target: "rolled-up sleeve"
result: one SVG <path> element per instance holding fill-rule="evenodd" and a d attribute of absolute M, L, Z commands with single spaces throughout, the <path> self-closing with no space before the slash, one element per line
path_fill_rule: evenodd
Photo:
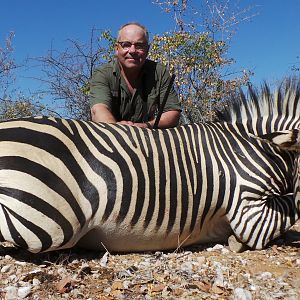
<path fill-rule="evenodd" d="M 181 107 L 177 93 L 174 87 L 174 83 L 173 83 L 164 108 L 163 111 L 166 112 L 164 111 L 176 110 L 181 111 Z M 161 79 L 160 88 L 161 102 L 164 98 L 165 94 L 167 91 L 171 78 L 170 74 L 167 69 L 168 68 L 163 67 L 162 70 L 161 75 L 162 75 Z"/>
<path fill-rule="evenodd" d="M 90 106 L 92 106 L 99 103 L 106 104 L 110 109 L 112 105 L 112 97 L 110 85 L 109 74 L 108 76 L 109 72 L 110 71 L 108 66 L 104 66 L 99 68 L 95 70 L 90 81 Z"/>

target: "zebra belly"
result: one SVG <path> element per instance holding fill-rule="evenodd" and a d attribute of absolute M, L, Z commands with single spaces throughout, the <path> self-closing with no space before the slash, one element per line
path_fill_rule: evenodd
<path fill-rule="evenodd" d="M 167 234 L 165 231 L 155 230 L 139 229 L 135 228 L 129 229 L 130 227 L 126 224 L 117 225 L 109 224 L 98 226 L 90 230 L 87 234 L 83 236 L 77 244 L 77 246 L 87 249 L 96 250 L 105 250 L 118 252 L 137 251 L 145 251 L 168 250 L 200 243 L 226 242 L 232 231 L 226 218 L 221 218 L 217 217 L 204 224 L 201 230 L 195 229 L 192 233 L 186 228 L 181 235 L 177 232 L 173 231 Z M 199 226 L 195 228 L 201 228 Z"/>

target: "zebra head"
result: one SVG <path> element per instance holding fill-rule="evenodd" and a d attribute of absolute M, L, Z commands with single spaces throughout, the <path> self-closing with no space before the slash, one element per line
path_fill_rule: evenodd
<path fill-rule="evenodd" d="M 222 113 L 218 112 L 219 120 L 229 124 L 245 137 L 249 136 L 254 151 L 264 157 L 257 165 L 257 170 L 261 167 L 266 170 L 271 180 L 267 185 L 266 194 L 259 196 L 259 192 L 250 193 L 248 187 L 259 190 L 259 184 L 255 186 L 250 181 L 245 189 L 247 193 L 251 194 L 249 198 L 241 196 L 242 201 L 237 205 L 234 217 L 231 217 L 231 226 L 236 237 L 249 246 L 258 249 L 265 247 L 268 243 L 288 229 L 300 216 L 300 121 L 300 90 L 299 82 L 294 79 L 288 79 L 277 88 L 273 94 L 266 83 L 259 92 L 250 85 L 247 97 L 242 90 L 232 98 L 230 103 Z M 262 185 L 268 182 L 267 177 L 261 180 Z"/>
<path fill-rule="evenodd" d="M 293 175 L 293 190 L 295 202 L 295 207 L 297 211 L 299 219 L 300 213 L 300 129 L 292 129 L 290 130 L 286 130 L 282 131 L 274 132 L 260 136 L 253 136 L 254 138 L 264 142 L 268 143 L 285 151 L 291 152 L 294 157 L 295 157 Z"/>

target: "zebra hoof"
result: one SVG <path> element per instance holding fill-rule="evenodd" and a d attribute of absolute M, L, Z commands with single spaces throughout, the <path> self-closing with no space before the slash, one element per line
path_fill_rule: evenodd
<path fill-rule="evenodd" d="M 228 239 L 228 245 L 230 250 L 234 252 L 239 253 L 243 252 L 250 249 L 249 248 L 249 247 L 243 243 L 238 240 L 234 235 L 230 235 Z"/>

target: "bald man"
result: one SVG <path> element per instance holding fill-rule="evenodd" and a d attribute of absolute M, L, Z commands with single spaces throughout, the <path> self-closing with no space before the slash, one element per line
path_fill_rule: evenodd
<path fill-rule="evenodd" d="M 159 63 L 147 59 L 149 48 L 149 35 L 147 29 L 142 25 L 138 23 L 127 23 L 120 28 L 117 39 L 116 48 L 116 55 L 113 61 L 104 65 L 94 71 L 90 84 L 90 99 L 92 120 L 96 122 L 117 123 L 151 129 L 154 124 L 156 116 L 168 87 L 170 80 L 170 74 L 166 67 Z M 158 126 L 158 128 L 167 128 L 176 126 L 179 120 L 181 109 L 178 98 L 173 86 L 172 86 L 162 113 Z"/>

